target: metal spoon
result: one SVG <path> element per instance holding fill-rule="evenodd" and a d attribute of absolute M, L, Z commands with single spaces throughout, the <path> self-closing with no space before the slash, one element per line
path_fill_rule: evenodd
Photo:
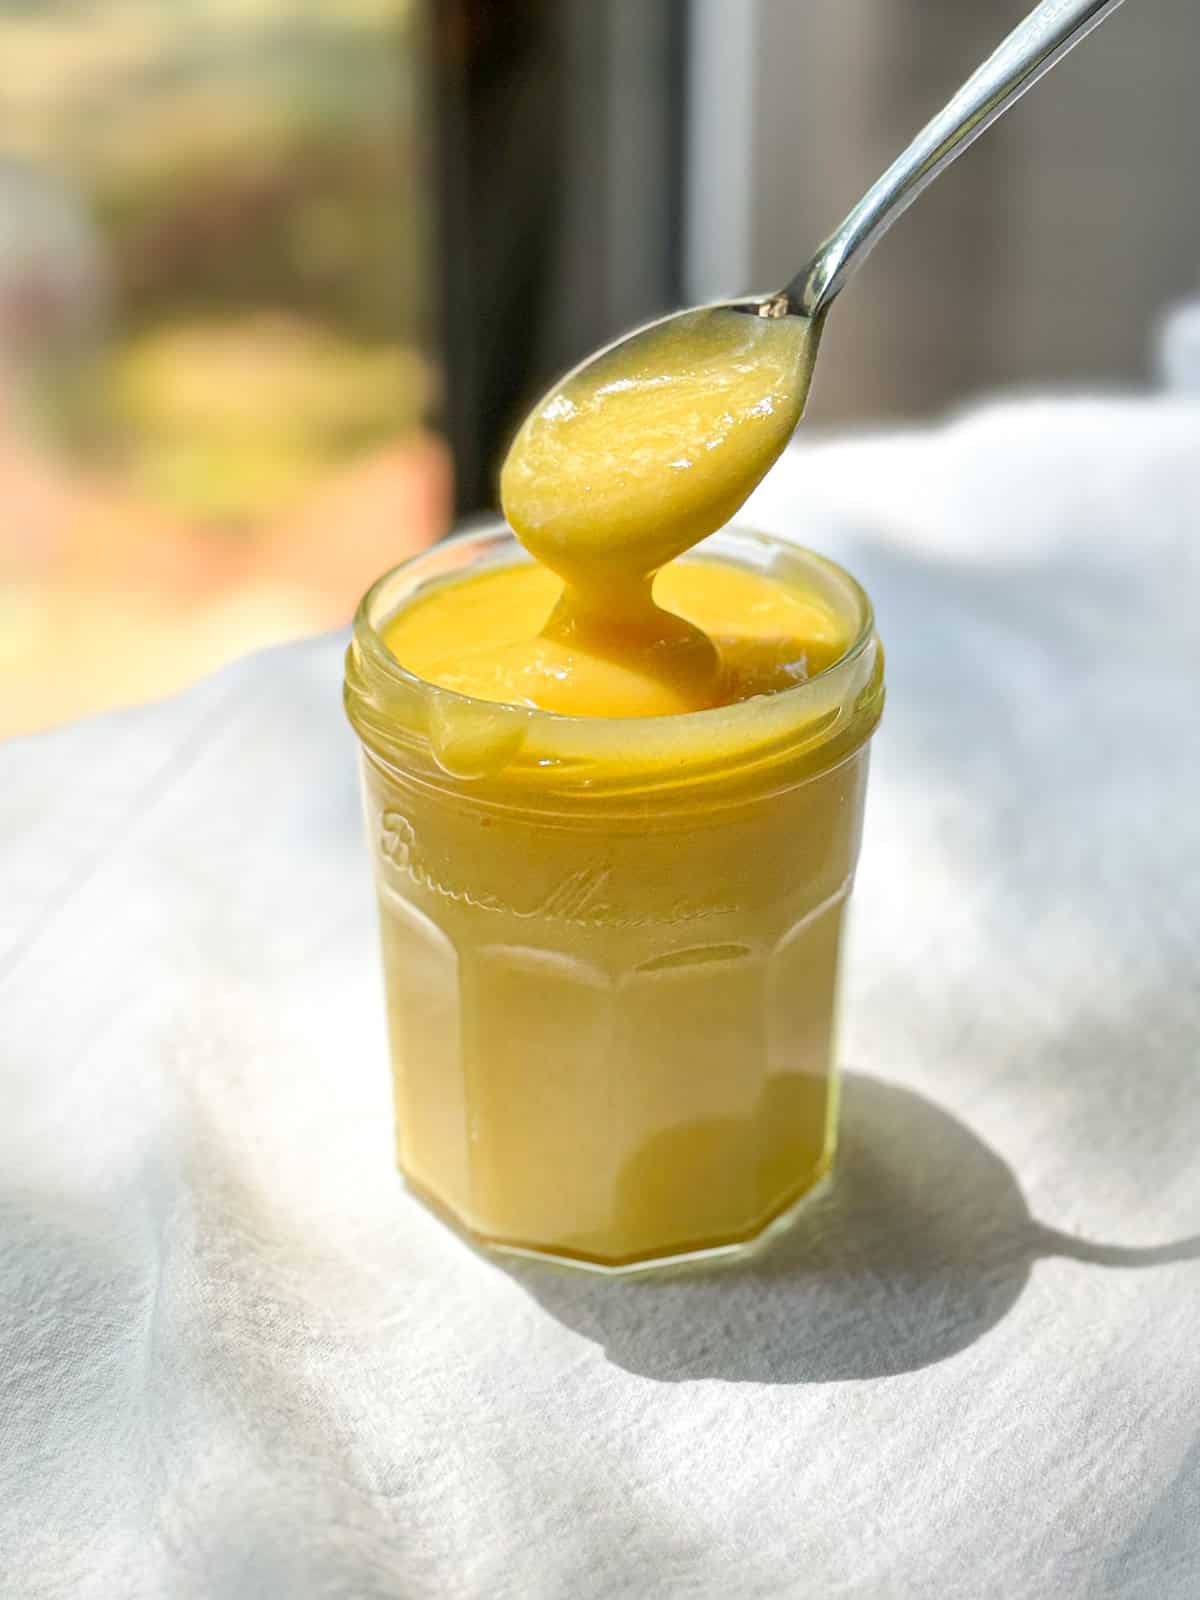
<path fill-rule="evenodd" d="M 1042 0 L 890 166 L 790 283 L 779 293 L 677 312 L 634 331 L 579 364 L 538 401 L 517 435 L 500 478 L 505 514 L 523 538 L 535 533 L 546 549 L 562 546 L 574 561 L 587 546 L 611 564 L 614 527 L 646 532 L 630 547 L 647 574 L 725 523 L 773 463 L 804 410 L 827 308 L 879 239 L 925 188 L 1027 89 L 1123 0 Z M 728 410 L 717 392 L 711 440 L 696 435 L 707 419 L 698 396 L 713 388 L 708 376 L 716 370 L 762 375 L 761 400 Z M 637 458 L 613 471 L 613 450 L 630 429 L 644 428 L 647 392 L 662 401 L 650 439 L 640 434 Z M 782 390 L 772 377 L 772 362 L 783 352 L 791 366 Z M 669 395 L 682 382 L 692 396 L 672 411 Z M 772 319 L 779 324 L 774 333 L 757 319 Z M 696 473 L 697 460 L 719 470 Z"/>
<path fill-rule="evenodd" d="M 924 127 L 783 290 L 756 304 L 742 306 L 764 316 L 798 315 L 813 319 L 824 311 L 892 225 L 931 182 L 955 160 L 1034 83 L 1121 4 L 1123 0 L 1042 0 Z"/>

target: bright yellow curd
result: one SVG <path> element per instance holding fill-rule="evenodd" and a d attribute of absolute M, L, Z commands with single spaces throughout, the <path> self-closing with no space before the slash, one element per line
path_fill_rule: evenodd
<path fill-rule="evenodd" d="M 723 525 L 779 454 L 802 410 L 816 339 L 810 324 L 723 312 L 702 312 L 572 375 L 537 406 L 516 438 L 501 480 L 505 510 L 533 563 L 493 533 L 452 541 L 377 584 L 361 610 L 347 668 L 347 708 L 364 742 L 367 813 L 376 851 L 401 1166 L 418 1190 L 472 1235 L 487 1241 L 609 1268 L 742 1245 L 815 1183 L 831 1159 L 835 1125 L 833 1030 L 841 929 L 858 849 L 869 737 L 882 705 L 881 658 L 865 596 L 832 564 L 757 535 L 723 532 L 704 552 L 686 553 Z"/>

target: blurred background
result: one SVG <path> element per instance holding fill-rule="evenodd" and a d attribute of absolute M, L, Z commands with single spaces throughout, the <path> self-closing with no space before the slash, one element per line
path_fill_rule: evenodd
<path fill-rule="evenodd" d="M 499 0 L 0 0 L 0 734 L 28 731 L 96 709 L 165 694 L 240 653 L 343 623 L 375 574 L 493 501 L 497 463 L 520 412 L 555 372 L 631 324 L 681 303 L 780 285 L 944 96 L 1029 7 L 1026 0 Z M 1200 210 L 1192 205 L 1200 12 L 1193 0 L 1133 0 L 958 164 L 896 228 L 830 321 L 807 426 L 821 431 L 927 416 L 999 386 L 1091 388 L 1145 382 L 1154 320 L 1200 276 Z"/>

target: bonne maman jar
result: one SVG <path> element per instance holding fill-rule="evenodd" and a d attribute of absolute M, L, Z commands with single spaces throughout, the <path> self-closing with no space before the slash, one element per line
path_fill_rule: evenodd
<path fill-rule="evenodd" d="M 830 1168 L 836 1136 L 835 1018 L 843 922 L 859 848 L 870 739 L 883 707 L 883 657 L 866 594 L 841 568 L 795 545 L 731 526 L 696 552 L 805 588 L 836 618 L 846 642 L 831 664 L 794 686 L 705 712 L 642 718 L 571 717 L 469 699 L 406 672 L 383 643 L 386 623 L 432 586 L 529 559 L 501 525 L 451 539 L 380 578 L 361 603 L 346 661 L 346 707 L 361 744 L 367 826 L 378 891 L 400 1167 L 413 1190 L 476 1241 L 605 1269 L 625 1269 L 743 1248 L 806 1194 Z"/>

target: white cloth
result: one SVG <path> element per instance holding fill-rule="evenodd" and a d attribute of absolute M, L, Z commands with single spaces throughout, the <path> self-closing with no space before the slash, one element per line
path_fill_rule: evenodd
<path fill-rule="evenodd" d="M 482 1259 L 431 1218 L 395 1179 L 374 908 L 359 824 L 353 741 L 340 713 L 340 638 L 242 662 L 174 700 L 3 746 L 0 759 L 0 1590 L 7 1600 L 252 1600 L 807 1596 L 1195 1600 L 1200 1578 L 1200 405 L 1181 397 L 1001 404 L 936 430 L 793 449 L 744 519 L 799 537 L 845 562 L 873 592 L 889 653 L 890 701 L 878 738 L 846 982 L 844 1142 L 836 1184 L 759 1264 L 710 1276 L 624 1283 Z"/>

